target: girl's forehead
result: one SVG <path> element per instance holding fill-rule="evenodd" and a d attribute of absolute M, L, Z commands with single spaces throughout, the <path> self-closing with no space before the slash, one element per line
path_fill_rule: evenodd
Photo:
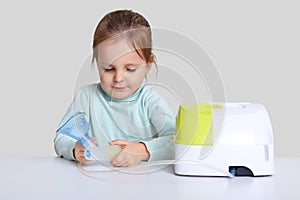
<path fill-rule="evenodd" d="M 118 67 L 119 66 L 136 65 L 134 66 L 145 65 L 146 63 L 146 61 L 141 58 L 135 51 L 132 51 L 132 52 L 125 54 L 111 61 L 106 60 L 105 57 L 103 60 L 101 57 L 99 65 L 100 64 L 103 65 L 110 65 Z"/>
<path fill-rule="evenodd" d="M 129 63 L 144 64 L 145 62 L 138 54 L 135 49 L 131 48 L 128 44 L 126 40 L 124 40 L 112 43 L 100 44 L 99 48 L 98 49 L 98 55 L 97 55 L 99 63 L 106 65 L 110 64 L 121 65 L 125 65 Z"/>

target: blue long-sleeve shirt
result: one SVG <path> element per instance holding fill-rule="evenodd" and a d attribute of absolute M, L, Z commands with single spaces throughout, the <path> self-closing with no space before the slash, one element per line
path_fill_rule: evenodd
<path fill-rule="evenodd" d="M 67 112 L 61 121 L 59 127 L 76 112 L 86 112 L 86 118 L 90 125 L 90 129 L 89 134 L 97 139 L 99 145 L 107 146 L 109 141 L 118 139 L 127 140 L 134 142 L 143 142 L 146 146 L 150 154 L 149 160 L 173 159 L 174 153 L 174 148 L 173 135 L 175 132 L 175 119 L 168 105 L 165 101 L 150 85 L 144 84 L 132 95 L 123 99 L 118 99 L 113 97 L 103 90 L 101 83 L 85 86 L 78 90 Z M 56 134 L 54 141 L 54 146 L 58 155 L 67 159 L 74 160 L 73 153 L 73 149 L 75 146 L 76 140 L 66 135 L 60 134 Z"/>

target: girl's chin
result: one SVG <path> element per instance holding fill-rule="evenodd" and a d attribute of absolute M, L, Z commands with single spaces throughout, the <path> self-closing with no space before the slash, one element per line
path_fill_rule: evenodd
<path fill-rule="evenodd" d="M 123 99 L 128 97 L 133 94 L 127 92 L 113 91 L 114 92 L 110 95 L 113 97 L 119 99 Z"/>
<path fill-rule="evenodd" d="M 123 99 L 129 97 L 131 95 L 112 95 L 112 97 L 119 99 Z"/>

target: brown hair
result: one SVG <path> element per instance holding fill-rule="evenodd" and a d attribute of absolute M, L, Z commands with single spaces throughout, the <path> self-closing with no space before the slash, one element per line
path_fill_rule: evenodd
<path fill-rule="evenodd" d="M 94 34 L 93 45 L 93 60 L 96 59 L 96 47 L 102 42 L 108 39 L 120 34 L 124 34 L 128 40 L 129 44 L 134 48 L 138 55 L 148 63 L 155 63 L 156 64 L 154 55 L 152 53 L 152 36 L 150 26 L 147 20 L 143 16 L 138 13 L 134 12 L 130 10 L 118 10 L 109 13 L 104 16 L 101 20 L 97 26 Z"/>

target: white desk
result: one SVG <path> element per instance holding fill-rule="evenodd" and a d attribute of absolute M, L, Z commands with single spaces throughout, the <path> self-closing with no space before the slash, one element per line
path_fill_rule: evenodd
<path fill-rule="evenodd" d="M 76 163 L 59 158 L 11 157 L 3 157 L 2 155 L 0 169 L 0 200 L 13 199 L 40 199 L 47 200 L 72 199 L 89 200 L 96 199 L 100 200 L 113 199 L 123 200 L 124 199 L 149 199 L 153 200 L 160 199 L 183 199 L 187 200 L 196 199 L 202 199 L 206 200 L 217 199 L 240 199 L 244 200 L 253 199 L 286 199 L 290 200 L 295 199 L 300 200 L 300 186 L 299 182 L 300 176 L 300 158 L 275 158 L 275 175 L 268 177 L 237 177 L 233 178 L 191 177 L 178 176 L 174 175 L 172 166 L 166 167 L 161 170 L 152 173 L 142 174 L 132 174 L 117 172 L 105 172 L 101 174 L 98 171 L 94 178 L 89 177 L 80 172 Z"/>

